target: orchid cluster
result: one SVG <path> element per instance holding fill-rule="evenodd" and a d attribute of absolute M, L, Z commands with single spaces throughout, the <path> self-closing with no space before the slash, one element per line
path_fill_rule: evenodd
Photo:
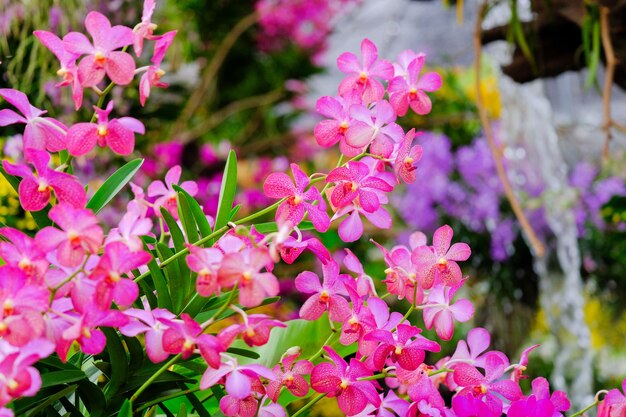
<path fill-rule="evenodd" d="M 36 36 L 61 60 L 60 86 L 70 86 L 77 109 L 86 90 L 100 95 L 92 120 L 67 127 L 29 104 L 24 93 L 0 89 L 0 96 L 19 111 L 0 109 L 0 125 L 25 124 L 23 162 L 3 162 L 3 174 L 15 185 L 22 207 L 31 213 L 41 227 L 33 237 L 10 227 L 0 227 L 0 270 L 0 415 L 35 414 L 50 407 L 55 413 L 149 415 L 173 398 L 185 396 L 197 410 L 209 398 L 225 417 L 286 416 L 293 402 L 301 398 L 308 402 L 290 415 L 299 416 L 324 397 L 335 398 L 344 415 L 496 417 L 559 416 L 570 407 L 564 392 L 551 392 L 546 379 L 534 379 L 531 393 L 524 395 L 520 386 L 534 345 L 525 350 L 517 363 L 500 351 L 489 350 L 490 336 L 486 329 L 474 328 L 451 355 L 429 365 L 429 356 L 453 337 L 455 323 L 469 321 L 475 312 L 470 300 L 455 297 L 466 281 L 459 264 L 471 257 L 468 244 L 453 241 L 453 228 L 444 225 L 434 232 L 431 245 L 423 232 L 411 233 L 408 246 L 397 245 L 389 249 L 375 242 L 387 266 L 383 280 L 368 275 L 360 259 L 347 249 L 341 266 L 316 235 L 304 237 L 303 230 L 331 233 L 336 227 L 341 240 L 352 243 L 364 234 L 362 216 L 377 228 L 390 228 L 389 193 L 400 183 L 414 183 L 423 148 L 414 143 L 418 133 L 404 130 L 394 120 L 410 110 L 427 115 L 432 105 L 427 93 L 440 88 L 441 78 L 435 73 L 421 74 L 425 56 L 405 50 L 395 63 L 379 59 L 376 46 L 366 38 L 361 45 L 361 59 L 349 52 L 339 56 L 338 66 L 346 75 L 335 97 L 322 97 L 318 103 L 319 112 L 326 117 L 315 129 L 316 140 L 325 148 L 338 144 L 343 156 L 331 172 L 307 174 L 298 164 L 291 164 L 291 175 L 274 171 L 264 180 L 264 194 L 276 203 L 238 220 L 233 204 L 238 164 L 233 150 L 228 156 L 215 218 L 210 220 L 195 198 L 199 188 L 194 181 L 181 181 L 181 166 L 171 167 L 163 181 L 155 181 L 145 188 L 129 183 L 134 196 L 119 224 L 105 225 L 98 213 L 130 180 L 143 161 L 138 158 L 119 169 L 90 197 L 72 170 L 73 158 L 91 154 L 96 145 L 126 156 L 134 151 L 134 133 L 143 133 L 143 124 L 131 117 L 109 118 L 114 106 L 104 100 L 113 87 L 130 85 L 138 72 L 142 105 L 153 87 L 162 87 L 160 64 L 175 32 L 157 35 L 151 19 L 155 4 L 146 0 L 142 20 L 134 29 L 111 25 L 105 16 L 91 11 L 84 23 L 93 40 L 75 31 L 60 38 L 50 32 L 36 31 Z M 276 302 L 281 288 L 275 269 L 281 263 L 294 264 L 306 250 L 321 265 L 321 276 L 313 271 L 301 271 L 293 281 L 297 290 L 308 298 L 299 311 L 300 320 L 286 321 L 250 309 Z M 305 321 L 328 323 L 329 335 L 310 355 L 298 346 L 280 346 L 273 335 Z M 145 41 L 154 41 L 153 65 L 138 69 L 126 48 L 132 45 L 136 55 L 141 56 Z M 612 391 L 600 405 L 606 416 L 613 417 L 624 411 L 624 396 Z M 264 348 L 278 349 L 279 361 L 254 363 Z M 388 302 L 406 300 L 406 314 L 391 310 Z M 275 211 L 275 222 L 259 223 L 254 220 Z M 454 394 L 447 404 L 439 390 L 445 387 Z M 432 338 L 425 337 L 422 329 L 435 329 Z M 106 76 L 110 87 L 100 88 Z M 209 393 L 202 401 L 196 394 Z"/>

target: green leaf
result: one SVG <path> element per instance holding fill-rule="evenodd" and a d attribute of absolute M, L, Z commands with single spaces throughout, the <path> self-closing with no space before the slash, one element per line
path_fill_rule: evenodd
<path fill-rule="evenodd" d="M 106 336 L 107 341 L 106 345 L 106 349 L 108 353 L 111 370 L 110 379 L 104 390 L 105 395 L 107 399 L 113 398 L 117 394 L 127 381 L 129 367 L 126 351 L 118 334 L 114 329 L 105 327 L 101 329 Z"/>
<path fill-rule="evenodd" d="M 227 159 L 220 191 L 220 194 L 215 222 L 214 231 L 226 226 L 232 209 L 237 185 L 237 158 L 234 150 L 231 150 Z"/>
<path fill-rule="evenodd" d="M 181 403 L 180 406 L 178 413 L 177 412 L 177 417 L 187 417 L 188 415 L 187 409 L 185 403 Z"/>
<path fill-rule="evenodd" d="M 176 314 L 181 311 L 184 301 L 184 292 L 185 284 L 178 262 L 170 262 L 163 270 L 167 277 L 168 287 L 172 305 L 172 312 Z M 155 246 L 161 262 L 173 256 L 173 251 L 166 245 L 160 242 Z"/>
<path fill-rule="evenodd" d="M 73 369 L 67 369 L 69 370 L 55 371 L 42 373 L 41 376 L 42 383 L 41 387 L 42 389 L 47 387 L 65 384 L 74 382 L 82 380 L 87 377 L 83 371 L 79 369 L 71 370 Z"/>
<path fill-rule="evenodd" d="M 167 225 L 174 244 L 175 252 L 181 252 L 186 248 L 185 243 L 185 238 L 180 228 L 177 223 L 168 211 L 161 207 L 160 210 L 163 218 Z M 193 284 L 190 276 L 190 272 L 185 257 L 183 256 L 177 259 L 180 275 L 178 277 L 182 291 L 183 300 L 186 300 L 187 296 L 191 293 L 192 285 Z M 174 294 L 173 288 L 171 294 Z"/>
<path fill-rule="evenodd" d="M 118 417 L 132 417 L 132 404 L 128 398 L 126 399 L 125 399 L 119 412 Z"/>
<path fill-rule="evenodd" d="M 29 411 L 26 417 L 32 417 L 38 414 L 52 404 L 57 401 L 62 397 L 64 397 L 74 392 L 78 387 L 78 385 L 71 385 L 67 387 L 50 395 L 43 401 L 33 408 L 29 410 L 19 411 L 21 412 L 16 414 L 21 414 L 25 411 Z"/>
<path fill-rule="evenodd" d="M 184 189 L 177 185 L 173 185 L 173 188 L 180 194 L 181 192 L 184 196 L 196 222 L 199 231 L 201 236 L 205 237 L 211 234 L 212 230 L 206 216 L 198 202 Z"/>
<path fill-rule="evenodd" d="M 97 213 L 115 196 L 119 193 L 122 188 L 130 181 L 141 166 L 145 160 L 142 159 L 136 159 L 129 162 L 120 168 L 108 178 L 96 192 L 87 204 L 87 207 Z"/>
<path fill-rule="evenodd" d="M 256 352 L 249 349 L 244 349 L 235 347 L 231 347 L 226 351 L 229 353 L 253 359 L 257 359 L 261 356 Z"/>
<path fill-rule="evenodd" d="M 52 223 L 48 216 L 48 213 L 52 206 L 49 203 L 45 208 L 39 211 L 34 212 L 30 212 L 37 225 L 40 229 L 52 225 Z M 20 180 L 16 177 L 9 174 L 0 166 L 0 172 L 6 179 L 19 196 L 19 188 Z"/>
<path fill-rule="evenodd" d="M 178 205 L 178 211 L 187 239 L 188 243 L 194 243 L 199 240 L 199 236 L 198 231 L 194 217 L 188 202 L 185 197 L 183 193 L 179 192 L 177 193 Z"/>
<path fill-rule="evenodd" d="M 229 215 L 229 221 L 232 221 L 237 214 L 241 208 L 241 205 L 239 204 L 232 208 L 232 209 Z"/>

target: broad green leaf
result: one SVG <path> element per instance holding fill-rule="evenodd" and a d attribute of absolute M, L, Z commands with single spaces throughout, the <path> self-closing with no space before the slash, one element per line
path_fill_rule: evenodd
<path fill-rule="evenodd" d="M 234 150 L 231 150 L 227 159 L 221 186 L 217 212 L 215 222 L 214 231 L 226 226 L 232 209 L 237 185 L 237 158 Z"/>
<path fill-rule="evenodd" d="M 65 384 L 75 382 L 87 378 L 87 377 L 83 371 L 79 369 L 68 369 L 59 371 L 45 372 L 41 374 L 42 383 L 41 388 Z"/>
<path fill-rule="evenodd" d="M 230 347 L 227 351 L 229 353 L 253 359 L 257 359 L 261 356 L 258 353 L 252 350 L 234 347 Z"/>
<path fill-rule="evenodd" d="M 108 384 L 104 387 L 104 392 L 107 399 L 113 398 L 120 390 L 126 382 L 129 372 L 128 359 L 126 351 L 118 333 L 114 329 L 105 327 L 101 329 L 107 337 L 106 349 L 109 357 L 109 362 L 111 371 Z"/>
<path fill-rule="evenodd" d="M 199 240 L 198 229 L 192 212 L 188 202 L 184 195 L 180 192 L 177 193 L 178 205 L 178 209 L 179 217 L 183 226 L 188 243 L 194 243 Z"/>
<path fill-rule="evenodd" d="M 192 213 L 199 230 L 201 236 L 205 237 L 211 234 L 212 230 L 206 216 L 198 202 L 184 189 L 177 185 L 173 185 L 173 187 L 179 194 L 182 193 L 183 194 Z"/>
<path fill-rule="evenodd" d="M 20 410 L 20 413 L 16 408 L 16 414 L 19 415 L 27 411 L 29 412 L 25 415 L 28 417 L 32 417 L 38 414 L 52 404 L 57 401 L 62 397 L 69 395 L 75 391 L 79 386 L 75 384 L 69 386 L 46 397 L 46 399 L 34 407 L 27 410 Z"/>
<path fill-rule="evenodd" d="M 173 309 L 171 311 L 176 314 L 181 311 L 184 304 L 185 293 L 184 295 L 185 281 L 179 268 L 179 262 L 170 262 L 163 270 L 167 277 L 168 287 L 171 299 Z M 159 242 L 156 246 L 157 252 L 161 261 L 161 262 L 173 256 L 173 253 L 167 245 Z"/>
<path fill-rule="evenodd" d="M 186 248 L 185 243 L 185 237 L 177 223 L 169 212 L 162 207 L 161 208 L 161 214 L 167 225 L 174 244 L 175 252 L 181 252 Z M 183 300 L 186 300 L 191 291 L 192 285 L 190 273 L 185 257 L 183 255 L 177 259 L 176 263 L 178 263 L 180 274 L 178 277 L 181 285 Z"/>
<path fill-rule="evenodd" d="M 126 399 L 125 399 L 119 412 L 118 417 L 132 417 L 132 404 L 128 398 Z"/>
<path fill-rule="evenodd" d="M 87 207 L 97 213 L 115 196 L 119 193 L 122 188 L 132 179 L 143 163 L 144 159 L 136 159 L 129 162 L 120 168 L 108 178 L 96 192 L 87 204 Z"/>
<path fill-rule="evenodd" d="M 157 263 L 155 258 L 148 263 L 148 266 L 157 295 L 157 303 L 158 307 L 167 309 L 171 311 L 172 307 L 172 302 L 169 291 L 168 284 L 163 273 Z"/>
<path fill-rule="evenodd" d="M 52 221 L 48 218 L 48 213 L 51 207 L 49 203 L 45 208 L 39 211 L 35 212 L 28 212 L 31 214 L 37 225 L 40 229 L 52 225 Z M 19 196 L 19 189 L 20 179 L 7 173 L 0 165 L 0 172 L 6 179 Z"/>
<path fill-rule="evenodd" d="M 179 410 L 177 414 L 177 417 L 186 417 L 188 416 L 187 409 L 185 403 L 181 403 Z"/>

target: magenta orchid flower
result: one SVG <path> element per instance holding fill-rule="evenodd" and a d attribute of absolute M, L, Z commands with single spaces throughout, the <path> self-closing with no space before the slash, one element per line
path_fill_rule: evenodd
<path fill-rule="evenodd" d="M 372 372 L 365 367 L 359 360 L 352 358 L 349 364 L 331 348 L 325 345 L 324 350 L 333 363 L 327 362 L 320 363 L 313 368 L 311 375 L 311 386 L 316 392 L 327 394 L 329 398 L 337 397 L 338 405 L 342 412 L 348 416 L 353 416 L 363 411 L 369 402 L 376 407 L 380 406 L 381 401 L 373 381 L 364 380 L 360 380 L 361 378 L 371 376 Z"/>
<path fill-rule="evenodd" d="M 340 343 L 347 346 L 359 341 L 359 345 L 361 345 L 361 339 L 372 330 L 376 329 L 376 322 L 373 314 L 369 307 L 365 305 L 362 298 L 358 293 L 354 282 L 346 281 L 345 287 L 348 292 L 353 305 L 351 314 L 344 319 L 341 329 L 340 339 Z"/>
<path fill-rule="evenodd" d="M 124 278 L 123 275 L 135 269 L 148 263 L 152 258 L 151 254 L 144 251 L 132 252 L 127 246 L 120 242 L 114 242 L 105 246 L 103 255 L 89 277 L 98 282 L 97 287 L 97 295 L 95 300 L 97 304 L 101 309 L 108 309 L 112 300 L 122 307 L 128 307 L 135 301 L 139 294 L 138 285 L 132 279 Z"/>
<path fill-rule="evenodd" d="M 598 410 L 598 417 L 622 417 L 626 412 L 626 391 L 626 378 L 622 382 L 622 390 L 620 393 L 619 389 L 613 389 L 609 391 L 599 405 Z"/>
<path fill-rule="evenodd" d="M 26 95 L 19 91 L 11 89 L 0 89 L 0 96 L 20 111 L 21 115 L 10 109 L 4 109 L 0 110 L 0 126 L 6 126 L 18 123 L 22 123 L 26 125 L 23 135 L 24 146 L 24 150 L 32 149 L 43 150 L 47 150 L 50 152 L 57 152 L 66 149 L 66 141 L 67 127 L 57 120 L 49 117 L 41 117 L 48 112 L 39 109 L 31 105 Z"/>
<path fill-rule="evenodd" d="M 29 281 L 37 284 L 41 283 L 44 276 L 49 267 L 49 263 L 44 252 L 35 240 L 19 230 L 7 227 L 0 228 L 0 235 L 9 241 L 0 241 L 0 257 L 7 265 L 15 267 L 21 270 L 28 277 Z"/>
<path fill-rule="evenodd" d="M 408 401 L 397 396 L 392 389 L 386 395 L 380 394 L 381 402 L 379 406 L 375 406 L 372 404 L 368 404 L 363 411 L 355 415 L 355 417 L 367 417 L 371 416 L 376 417 L 393 417 L 395 416 L 402 417 L 407 415 L 409 405 Z"/>
<path fill-rule="evenodd" d="M 286 174 L 279 172 L 273 173 L 268 176 L 263 186 L 265 195 L 271 198 L 287 199 L 277 208 L 276 215 L 276 219 L 279 224 L 288 223 L 296 227 L 302 220 L 307 212 L 314 226 L 319 232 L 323 232 L 327 231 L 330 225 L 330 220 L 326 211 L 326 204 L 319 191 L 315 187 L 311 187 L 307 190 L 310 183 L 309 177 L 301 170 L 297 164 L 291 164 L 291 170 L 294 178 L 293 182 Z"/>
<path fill-rule="evenodd" d="M 453 232 L 452 227 L 445 225 L 436 230 L 434 234 L 432 247 L 426 246 L 422 246 L 415 249 L 412 254 L 412 260 L 419 270 L 419 277 L 424 289 L 428 289 L 432 287 L 435 282 L 442 282 L 446 285 L 453 286 L 459 283 L 462 278 L 462 273 L 456 261 L 464 261 L 468 259 L 471 253 L 470 247 L 464 243 L 456 243 L 450 247 Z"/>
<path fill-rule="evenodd" d="M 70 85 L 72 89 L 72 98 L 75 104 L 75 109 L 78 110 L 81 106 L 83 98 L 83 87 L 79 80 L 78 69 L 76 65 L 76 61 L 80 54 L 69 53 L 65 48 L 62 40 L 57 36 L 51 32 L 40 30 L 32 32 L 42 43 L 42 44 L 54 54 L 60 62 L 61 66 L 57 73 L 63 80 L 55 86 L 60 87 Z"/>
<path fill-rule="evenodd" d="M 562 413 L 570 409 L 570 403 L 565 393 L 561 391 L 556 391 L 551 395 L 548 381 L 544 378 L 540 377 L 533 380 L 532 385 L 532 395 L 514 402 L 510 406 L 507 412 L 507 416 L 514 417 L 563 417 Z M 623 411 L 626 411 L 626 400 L 625 402 Z"/>
<path fill-rule="evenodd" d="M 114 106 L 114 102 L 110 101 L 105 109 L 101 109 L 96 106 L 94 108 L 97 115 L 97 123 L 79 123 L 74 125 L 68 130 L 67 137 L 67 145 L 68 151 L 71 155 L 76 156 L 84 155 L 92 150 L 97 145 L 101 147 L 109 146 L 112 151 L 120 155 L 129 155 L 134 150 L 135 140 L 135 133 L 141 134 L 145 134 L 145 126 L 138 120 L 131 117 L 116 118 L 109 120 L 109 116 L 112 111 Z"/>
<path fill-rule="evenodd" d="M 323 147 L 329 147 L 335 145 L 338 141 L 340 144 L 340 151 L 345 155 L 349 157 L 353 157 L 361 153 L 363 149 L 353 147 L 347 144 L 345 135 L 352 122 L 352 118 L 350 115 L 350 107 L 355 104 L 361 104 L 360 98 L 355 95 L 348 95 L 345 97 L 334 97 L 326 96 L 319 99 L 316 104 L 317 112 L 328 118 L 317 123 L 314 129 L 314 135 L 318 144 Z"/>
<path fill-rule="evenodd" d="M 339 274 L 339 266 L 336 262 L 332 261 L 322 266 L 323 274 L 323 284 L 316 273 L 305 271 L 299 274 L 295 280 L 295 285 L 298 291 L 305 294 L 312 294 L 302 306 L 300 310 L 300 317 L 306 320 L 316 320 L 327 310 L 332 321 L 344 321 L 351 312 L 348 301 L 342 296 L 347 296 L 343 280 L 350 279 L 346 274 Z"/>
<path fill-rule="evenodd" d="M 462 388 L 459 394 L 470 393 L 478 397 L 485 399 L 492 409 L 497 409 L 502 410 L 502 401 L 499 396 L 503 397 L 510 401 L 514 401 L 519 400 L 522 396 L 522 392 L 518 383 L 506 378 L 502 379 L 506 368 L 510 364 L 502 356 L 494 352 L 495 353 L 488 353 L 485 358 L 484 375 L 473 366 L 466 363 L 459 363 L 455 366 L 453 375 L 455 383 Z"/>
<path fill-rule="evenodd" d="M 151 59 L 152 65 L 150 65 L 140 79 L 139 87 L 140 101 L 141 105 L 144 106 L 147 99 L 150 95 L 152 87 L 167 88 L 169 84 L 162 82 L 161 79 L 166 72 L 160 67 L 163 59 L 177 32 L 178 31 L 170 31 L 158 37 L 155 43 L 154 54 Z"/>
<path fill-rule="evenodd" d="M 451 340 L 454 330 L 454 321 L 463 322 L 470 320 L 474 313 L 474 308 L 471 302 L 466 299 L 461 299 L 452 304 L 451 301 L 455 294 L 462 284 L 450 288 L 440 284 L 434 286 L 428 295 L 428 300 L 423 311 L 424 322 L 428 330 L 434 327 L 438 336 L 443 340 Z"/>
<path fill-rule="evenodd" d="M 192 245 L 188 245 L 190 254 L 186 257 L 186 261 L 191 271 L 198 273 L 196 281 L 196 290 L 202 297 L 208 297 L 214 294 L 219 294 L 221 290 L 220 282 L 218 278 L 218 273 L 224 254 L 218 248 L 203 248 Z"/>
<path fill-rule="evenodd" d="M 358 161 L 351 161 L 346 166 L 333 169 L 326 178 L 326 183 L 335 183 L 330 199 L 332 204 L 336 207 L 340 208 L 345 207 L 357 200 L 360 206 L 368 213 L 374 213 L 380 208 L 381 204 L 379 197 L 380 192 L 389 192 L 393 190 L 393 186 L 382 179 L 370 174 L 370 169 L 365 163 Z"/>
<path fill-rule="evenodd" d="M 502 412 L 493 409 L 481 399 L 468 393 L 464 395 L 456 395 L 452 400 L 452 409 L 457 417 L 500 417 Z"/>
<path fill-rule="evenodd" d="M 409 386 L 408 391 L 409 397 L 413 402 L 409 407 L 406 417 L 416 417 L 420 416 L 427 417 L 439 417 L 445 414 L 445 403 L 441 395 L 431 379 L 425 373 L 418 373 L 415 381 Z"/>
<path fill-rule="evenodd" d="M 103 232 L 99 225 L 98 220 L 90 209 L 77 209 L 65 203 L 60 203 L 52 208 L 49 213 L 50 219 L 62 229 L 60 230 L 54 227 L 46 227 L 37 233 L 38 244 L 46 252 L 57 249 L 57 259 L 61 265 L 69 267 L 79 266 L 87 253 L 96 254 L 102 245 L 103 237 Z"/>
<path fill-rule="evenodd" d="M 390 102 L 398 116 L 404 116 L 407 112 L 409 105 L 418 115 L 425 115 L 431 112 L 432 107 L 432 103 L 426 92 L 433 92 L 441 88 L 442 84 L 442 78 L 438 73 L 430 72 L 419 76 L 424 64 L 425 56 L 421 53 L 408 65 L 406 77 L 396 77 L 390 81 L 389 86 Z"/>
<path fill-rule="evenodd" d="M 119 329 L 122 334 L 129 337 L 134 337 L 140 334 L 145 334 L 145 342 L 147 357 L 154 363 L 159 363 L 165 360 L 170 354 L 163 348 L 163 334 L 169 328 L 163 321 L 172 320 L 177 316 L 165 309 L 159 308 L 152 310 L 147 302 L 143 302 L 144 309 L 129 308 L 123 312 L 131 320 Z"/>
<path fill-rule="evenodd" d="M 49 168 L 50 156 L 47 152 L 32 149 L 25 151 L 25 157 L 35 168 L 36 176 L 26 164 L 12 164 L 5 160 L 1 161 L 4 169 L 9 174 L 23 178 L 19 185 L 18 192 L 21 205 L 26 211 L 40 211 L 49 203 L 53 190 L 58 201 L 66 203 L 76 208 L 84 208 L 87 201 L 85 190 L 75 176 Z"/>
<path fill-rule="evenodd" d="M 105 244 L 107 244 L 118 241 L 124 243 L 131 251 L 136 252 L 143 248 L 143 243 L 141 236 L 149 235 L 153 226 L 152 220 L 144 215 L 142 208 L 137 201 L 133 200 L 127 204 L 127 211 L 119 222 L 118 227 L 111 229 L 106 237 Z"/>
<path fill-rule="evenodd" d="M 219 280 L 225 283 L 223 285 L 238 283 L 239 295 L 239 301 L 242 306 L 247 307 L 255 307 L 261 304 L 266 297 L 272 297 L 278 295 L 279 291 L 279 284 L 277 278 L 270 272 L 260 272 L 269 265 L 274 265 L 267 249 L 259 248 L 248 248 L 239 253 L 230 253 L 225 255 L 218 273 Z"/>
<path fill-rule="evenodd" d="M 425 351 L 438 352 L 440 348 L 439 344 L 420 335 L 421 329 L 407 324 L 399 324 L 395 333 L 387 330 L 375 330 L 365 336 L 365 340 L 371 340 L 380 342 L 379 346 L 374 352 L 372 356 L 372 363 L 376 369 L 382 369 L 388 357 L 394 362 L 404 369 L 409 371 L 417 369 L 423 362 L 425 357 Z"/>
<path fill-rule="evenodd" d="M 94 87 L 104 78 L 105 72 L 114 84 L 127 85 L 134 79 L 135 62 L 131 55 L 125 52 L 115 50 L 133 44 L 133 33 L 130 28 L 119 25 L 111 27 L 110 21 L 103 14 L 93 11 L 87 15 L 85 22 L 86 29 L 92 37 L 93 45 L 83 33 L 71 32 L 64 37 L 63 42 L 65 49 L 71 54 L 88 55 L 79 62 L 78 71 L 81 82 L 84 87 Z"/>
<path fill-rule="evenodd" d="M 262 365 L 257 364 L 239 365 L 236 359 L 222 353 L 222 357 L 225 359 L 217 369 L 211 367 L 207 368 L 200 381 L 200 388 L 204 390 L 216 385 L 220 380 L 225 379 L 224 387 L 228 394 L 238 399 L 243 399 L 249 396 L 253 388 L 253 384 L 252 379 L 256 379 L 263 377 L 271 381 L 276 380 L 276 375 L 269 369 Z"/>
<path fill-rule="evenodd" d="M 133 32 L 133 47 L 137 57 L 141 56 L 145 39 L 152 39 L 154 30 L 158 27 L 151 21 L 156 5 L 156 0 L 144 0 L 141 22 L 134 27 Z"/>
<path fill-rule="evenodd" d="M 220 400 L 219 404 L 220 410 L 225 417 L 254 417 L 257 415 L 258 401 L 254 396 L 250 395 L 242 399 L 236 397 L 231 395 L 225 395 Z"/>
<path fill-rule="evenodd" d="M 35 395 L 41 387 L 42 383 L 41 377 L 38 370 L 33 366 L 36 362 L 50 355 L 54 350 L 54 344 L 45 339 L 34 339 L 26 345 L 19 348 L 13 346 L 4 340 L 0 339 L 0 407 L 3 407 L 13 400 L 22 397 L 30 397 Z"/>
<path fill-rule="evenodd" d="M 526 371 L 529 359 L 529 355 L 532 351 L 540 346 L 539 344 L 535 344 L 523 350 L 520 356 L 520 361 L 514 365 L 513 371 L 511 373 L 511 379 L 514 381 L 518 381 L 529 377 L 522 374 Z"/>
<path fill-rule="evenodd" d="M 394 172 L 399 183 L 401 180 L 408 184 L 415 182 L 416 178 L 416 165 L 420 160 L 422 156 L 422 147 L 419 145 L 411 146 L 416 134 L 415 129 L 411 129 L 405 136 L 400 145 L 394 162 Z"/>
<path fill-rule="evenodd" d="M 340 70 L 348 75 L 341 83 L 339 87 L 339 95 L 345 96 L 354 92 L 358 93 L 366 104 L 382 99 L 385 91 L 384 87 L 378 79 L 387 80 L 393 78 L 393 67 L 391 63 L 385 60 L 378 60 L 378 51 L 374 43 L 367 39 L 364 39 L 361 44 L 361 48 L 362 64 L 354 53 L 348 52 L 341 54 L 337 60 L 337 65 Z"/>
<path fill-rule="evenodd" d="M 45 329 L 42 313 L 48 310 L 50 294 L 47 288 L 29 283 L 28 277 L 19 269 L 12 266 L 5 265 L 0 268 L 0 304 L 0 337 L 15 346 L 23 346 L 33 339 L 37 338 L 42 335 Z"/>
<path fill-rule="evenodd" d="M 310 374 L 313 368 L 313 364 L 307 360 L 296 361 L 300 354 L 300 349 L 295 353 L 291 354 L 287 354 L 281 359 L 280 363 L 273 368 L 273 371 L 276 375 L 276 380 L 270 382 L 267 386 L 267 395 L 273 402 L 277 402 L 279 397 L 280 391 L 283 386 L 292 394 L 298 397 L 304 397 L 309 391 L 309 384 L 303 376 Z"/>
<path fill-rule="evenodd" d="M 362 297 L 370 295 L 374 297 L 377 296 L 375 285 L 371 276 L 367 275 L 361 263 L 356 255 L 351 250 L 346 248 L 346 254 L 343 259 L 343 263 L 348 270 L 356 274 L 357 274 L 355 288 L 358 294 Z"/>
<path fill-rule="evenodd" d="M 278 320 L 274 320 L 269 316 L 265 314 L 256 314 L 248 315 L 241 311 L 244 322 L 240 324 L 234 324 L 222 330 L 220 333 L 230 339 L 240 335 L 244 341 L 248 346 L 263 346 L 268 342 L 271 330 L 275 327 L 286 328 L 285 324 Z"/>
<path fill-rule="evenodd" d="M 178 219 L 177 193 L 173 186 L 174 184 L 178 184 L 181 176 L 182 170 L 178 164 L 169 169 L 165 176 L 165 184 L 161 181 L 158 180 L 153 182 L 149 185 L 147 193 L 149 197 L 157 197 L 154 203 L 155 212 L 160 216 L 159 208 L 162 207 L 166 209 L 174 219 Z M 198 187 L 195 181 L 185 181 L 179 186 L 192 196 L 196 195 L 198 191 Z"/>
<path fill-rule="evenodd" d="M 180 320 L 159 319 L 169 327 L 163 333 L 162 343 L 164 351 L 173 354 L 181 354 L 184 360 L 188 358 L 198 349 L 202 352 L 212 352 L 205 357 L 210 366 L 214 367 L 218 367 L 220 362 L 219 355 L 220 351 L 225 351 L 226 347 L 220 342 L 216 336 L 204 334 L 201 326 L 187 314 L 183 313 Z"/>
<path fill-rule="evenodd" d="M 390 104 L 385 100 L 381 100 L 376 102 L 372 111 L 363 105 L 356 104 L 350 107 L 350 115 L 353 120 L 346 132 L 345 131 L 346 143 L 350 146 L 359 149 L 363 149 L 371 144 L 370 149 L 371 153 L 387 158 L 392 154 L 395 144 L 400 143 L 404 136 L 404 131 L 399 125 L 395 123 L 396 115 Z"/>
<path fill-rule="evenodd" d="M 346 215 L 346 217 L 339 226 L 338 231 L 339 237 L 345 242 L 353 242 L 357 240 L 362 236 L 364 228 L 362 220 L 360 216 L 363 215 L 371 223 L 379 229 L 389 229 L 392 225 L 392 220 L 388 211 L 382 205 L 375 212 L 369 212 L 360 206 L 354 203 L 339 209 L 331 219 L 331 222 Z"/>

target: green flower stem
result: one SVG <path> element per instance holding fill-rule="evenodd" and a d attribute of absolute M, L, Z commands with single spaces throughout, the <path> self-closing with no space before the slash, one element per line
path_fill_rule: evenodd
<path fill-rule="evenodd" d="M 177 354 L 152 375 L 149 379 L 144 382 L 130 398 L 130 402 L 133 403 L 152 383 L 162 374 L 170 367 L 175 364 L 178 360 L 182 358 L 182 354 Z"/>
<path fill-rule="evenodd" d="M 587 406 L 581 410 L 571 415 L 570 417 L 576 417 L 580 416 L 585 413 L 585 412 L 598 405 L 599 401 L 600 400 L 595 400 L 593 403 Z"/>
<path fill-rule="evenodd" d="M 383 372 L 378 374 L 366 377 L 362 377 L 357 379 L 359 381 L 366 381 L 377 380 L 382 379 L 388 377 L 395 377 L 395 375 L 386 373 L 387 372 Z"/>
<path fill-rule="evenodd" d="M 302 414 L 307 410 L 311 408 L 311 407 L 322 399 L 328 395 L 325 393 L 321 393 L 316 396 L 304 406 L 291 416 L 292 417 L 297 417 Z"/>
<path fill-rule="evenodd" d="M 454 370 L 453 369 L 443 368 L 441 369 L 435 370 L 428 373 L 428 376 L 433 376 L 438 374 L 445 373 L 454 372 Z"/>
<path fill-rule="evenodd" d="M 324 343 L 323 343 L 321 348 L 313 355 L 307 360 L 311 361 L 311 362 L 318 358 L 323 354 L 325 345 L 326 346 L 330 346 L 332 344 L 331 341 L 333 338 L 337 333 L 335 332 L 331 332 L 331 333 Z"/>

